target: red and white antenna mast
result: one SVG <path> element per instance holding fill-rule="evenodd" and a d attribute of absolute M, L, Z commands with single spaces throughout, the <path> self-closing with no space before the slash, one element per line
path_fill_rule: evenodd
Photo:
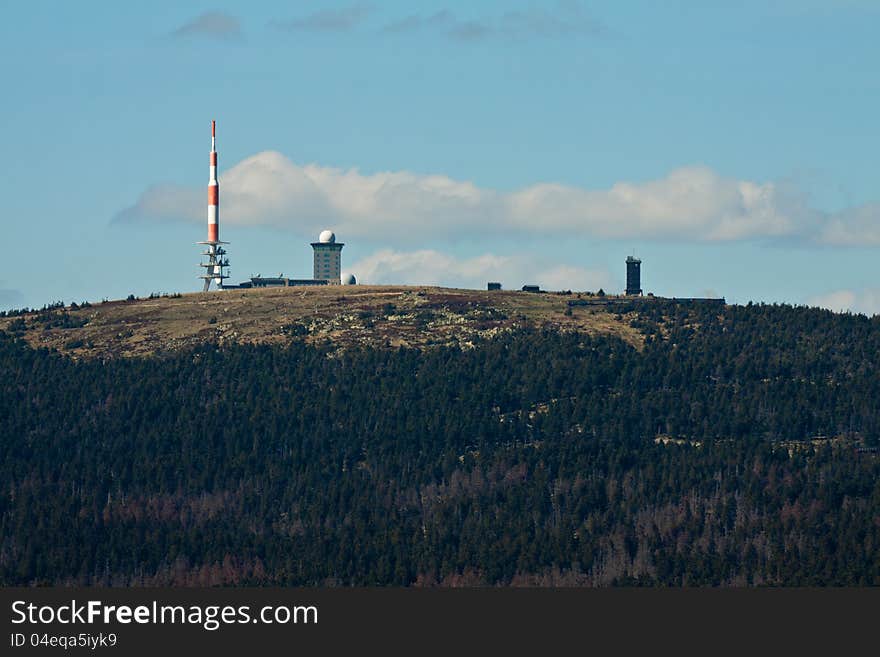
<path fill-rule="evenodd" d="M 208 241 L 219 242 L 219 183 L 217 177 L 216 125 L 215 121 L 212 119 L 212 145 L 210 155 L 210 173 L 208 189 Z"/>
<path fill-rule="evenodd" d="M 226 252 L 222 245 L 229 243 L 220 241 L 219 226 L 219 184 L 217 173 L 216 128 L 216 124 L 213 119 L 211 123 L 212 143 L 210 155 L 210 170 L 208 188 L 208 240 L 200 243 L 208 247 L 201 255 L 207 256 L 208 261 L 199 265 L 205 268 L 205 274 L 199 277 L 204 279 L 204 292 L 208 291 L 213 280 L 218 289 L 223 289 L 223 280 L 229 277 L 225 270 L 229 265 L 228 259 L 224 257 Z"/>

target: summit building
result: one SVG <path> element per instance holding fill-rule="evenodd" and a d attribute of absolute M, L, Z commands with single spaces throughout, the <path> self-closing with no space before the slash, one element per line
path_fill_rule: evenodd
<path fill-rule="evenodd" d="M 345 244 L 336 242 L 336 235 L 330 230 L 324 230 L 320 234 L 317 242 L 311 243 L 314 254 L 313 276 L 314 280 L 325 280 L 330 284 L 341 285 L 341 251 Z"/>

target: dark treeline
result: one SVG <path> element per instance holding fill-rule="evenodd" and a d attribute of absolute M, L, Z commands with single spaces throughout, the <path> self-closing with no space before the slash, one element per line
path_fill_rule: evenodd
<path fill-rule="evenodd" d="M 641 351 L 614 337 L 540 331 L 507 334 L 467 350 L 338 350 L 293 342 L 286 347 L 204 345 L 196 350 L 150 359 L 75 362 L 56 353 L 32 349 L 11 334 L 0 335 L 0 583 L 114 585 L 464 585 L 769 585 L 880 584 L 880 413 L 880 320 L 784 306 L 691 308 L 659 303 L 640 305 L 635 325 L 648 336 Z"/>

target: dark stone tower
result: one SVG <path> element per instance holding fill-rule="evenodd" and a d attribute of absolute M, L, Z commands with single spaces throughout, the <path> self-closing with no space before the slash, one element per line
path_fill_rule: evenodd
<path fill-rule="evenodd" d="M 640 270 L 641 260 L 629 255 L 626 260 L 627 271 L 626 276 L 626 295 L 640 296 L 642 292 L 640 281 Z"/>

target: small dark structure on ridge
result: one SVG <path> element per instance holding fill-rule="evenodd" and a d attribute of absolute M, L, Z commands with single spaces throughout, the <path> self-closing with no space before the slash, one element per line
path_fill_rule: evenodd
<path fill-rule="evenodd" d="M 641 260 L 629 255 L 626 260 L 626 295 L 631 296 L 641 296 L 642 292 L 640 281 L 640 270 Z"/>

